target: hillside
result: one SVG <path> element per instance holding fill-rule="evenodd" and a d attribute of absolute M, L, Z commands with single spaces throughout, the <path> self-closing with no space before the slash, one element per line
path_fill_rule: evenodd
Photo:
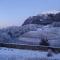
<path fill-rule="evenodd" d="M 27 18 L 23 24 L 22 25 L 32 24 L 36 24 L 45 25 L 52 24 L 54 22 L 60 22 L 60 11 L 59 13 L 53 14 L 52 13 L 46 14 L 42 14 L 34 16 Z"/>
<path fill-rule="evenodd" d="M 0 42 L 6 43 L 10 43 L 23 44 L 35 45 L 39 45 L 40 42 L 42 37 L 44 38 L 48 37 L 47 38 L 50 44 L 50 46 L 60 47 L 60 13 L 55 13 L 57 14 L 42 14 L 35 16 L 30 17 L 26 19 L 24 23 L 23 22 L 22 26 L 13 26 L 1 29 L 0 30 Z"/>

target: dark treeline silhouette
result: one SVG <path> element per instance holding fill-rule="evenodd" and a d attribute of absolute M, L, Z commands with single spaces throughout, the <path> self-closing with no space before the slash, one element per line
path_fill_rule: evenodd
<path fill-rule="evenodd" d="M 48 39 L 46 39 L 42 38 L 40 43 L 38 44 L 45 46 L 50 46 L 49 41 L 48 43 Z"/>

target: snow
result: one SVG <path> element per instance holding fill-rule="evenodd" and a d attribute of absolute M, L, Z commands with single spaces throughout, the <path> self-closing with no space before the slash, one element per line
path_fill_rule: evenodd
<path fill-rule="evenodd" d="M 49 13 L 55 14 L 59 12 L 60 12 L 60 11 L 56 10 L 51 10 L 53 11 L 49 10 L 41 13 L 42 14 L 51 14 Z"/>
<path fill-rule="evenodd" d="M 58 60 L 60 59 L 60 53 L 58 54 L 54 54 L 54 52 L 52 57 L 47 57 L 47 52 L 40 51 L 30 50 L 19 49 L 15 49 L 11 48 L 0 47 L 0 60 L 42 60 L 40 59 L 44 60 L 44 59 L 48 60 L 46 59 L 51 60 L 57 59 Z"/>

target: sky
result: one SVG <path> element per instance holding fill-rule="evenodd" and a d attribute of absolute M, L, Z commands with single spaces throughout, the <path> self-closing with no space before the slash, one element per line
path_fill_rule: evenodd
<path fill-rule="evenodd" d="M 10 26 L 21 26 L 26 19 L 30 16 L 32 16 L 42 13 L 43 12 L 52 11 L 56 12 L 54 11 L 60 11 L 60 0 L 0 0 L 0 28 Z"/>

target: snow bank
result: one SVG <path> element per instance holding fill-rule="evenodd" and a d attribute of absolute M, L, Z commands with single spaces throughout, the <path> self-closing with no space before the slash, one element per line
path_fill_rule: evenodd
<path fill-rule="evenodd" d="M 53 54 L 53 56 L 51 57 L 47 57 L 47 52 L 39 51 L 27 50 L 18 49 L 8 48 L 0 47 L 0 60 L 52 60 L 57 59 L 55 60 L 60 60 L 60 53 L 58 54 Z"/>

